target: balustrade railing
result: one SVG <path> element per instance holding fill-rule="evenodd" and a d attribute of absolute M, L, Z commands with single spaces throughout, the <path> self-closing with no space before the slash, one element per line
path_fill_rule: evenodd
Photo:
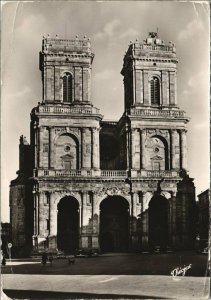
<path fill-rule="evenodd" d="M 106 177 L 123 177 L 127 176 L 127 171 L 125 170 L 101 170 L 101 176 Z"/>
<path fill-rule="evenodd" d="M 57 171 L 56 169 L 55 174 L 55 176 L 70 176 L 72 177 L 77 176 L 81 176 L 81 171 L 79 170 L 69 171 L 63 170 Z"/>
<path fill-rule="evenodd" d="M 166 177 L 168 178 L 177 177 L 179 176 L 179 172 L 178 171 L 170 170 L 163 170 L 159 171 L 155 170 L 141 170 L 136 172 L 138 172 L 138 177 L 157 177 L 164 178 L 162 177 L 166 178 Z"/>
<path fill-rule="evenodd" d="M 149 109 L 131 109 L 127 112 L 129 112 L 129 114 L 134 115 L 149 116 L 171 117 L 183 117 L 185 116 L 185 112 L 180 110 L 176 111 L 177 110 L 161 110 L 155 109 L 157 110 Z"/>
<path fill-rule="evenodd" d="M 170 52 L 175 52 L 175 47 L 171 46 L 163 45 L 151 45 L 143 44 L 142 46 L 141 44 L 141 49 L 154 50 L 160 50 Z"/>
<path fill-rule="evenodd" d="M 144 178 L 142 177 L 157 178 L 170 178 L 179 177 L 179 171 L 173 170 L 164 170 L 160 171 L 152 170 L 133 170 L 129 172 L 126 170 L 97 170 L 99 171 L 93 170 L 68 170 L 70 171 L 64 170 L 52 170 L 36 169 L 38 170 L 34 170 L 34 176 L 37 177 L 88 177 L 105 177 L 109 178 L 132 177 Z"/>
<path fill-rule="evenodd" d="M 56 106 L 42 105 L 37 108 L 37 112 L 44 113 L 67 114 L 99 114 L 99 109 L 98 109 L 94 107 L 89 107 L 91 108 L 85 107 L 84 108 L 78 107 L 68 107 Z"/>

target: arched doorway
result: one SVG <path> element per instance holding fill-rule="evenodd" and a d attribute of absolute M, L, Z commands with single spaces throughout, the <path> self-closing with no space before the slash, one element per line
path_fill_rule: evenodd
<path fill-rule="evenodd" d="M 168 201 L 164 196 L 157 194 L 159 195 L 154 195 L 150 201 L 149 206 L 149 245 L 152 250 L 155 246 L 159 246 L 163 252 L 166 248 L 168 244 Z"/>
<path fill-rule="evenodd" d="M 62 198 L 59 203 L 58 205 L 57 228 L 57 245 L 58 249 L 63 251 L 68 254 L 74 253 L 77 248 L 78 248 L 79 236 L 79 205 L 78 201 L 74 198 L 69 196 L 65 196 L 67 197 Z"/>
<path fill-rule="evenodd" d="M 101 251 L 106 252 L 124 252 L 128 251 L 129 241 L 129 205 L 127 201 L 123 197 L 117 196 L 110 196 L 104 199 L 100 205 L 100 245 Z"/>

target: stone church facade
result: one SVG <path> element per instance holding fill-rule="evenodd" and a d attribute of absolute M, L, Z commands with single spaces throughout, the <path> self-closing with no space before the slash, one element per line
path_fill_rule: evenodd
<path fill-rule="evenodd" d="M 30 144 L 22 135 L 20 139 L 20 164 L 17 178 L 10 183 L 10 207 L 13 245 L 17 249 L 40 252 L 46 249 L 53 252 L 60 250 L 70 254 L 79 249 L 95 248 L 102 251 L 119 252 L 151 250 L 158 246 L 165 251 L 168 247 L 181 250 L 193 248 L 195 236 L 195 188 L 192 180 L 187 173 L 187 158 L 186 127 L 189 119 L 177 104 L 177 61 L 175 45 L 171 42 L 167 45 L 159 39 L 156 33 L 151 33 L 143 43 L 137 41 L 130 44 L 125 55 L 121 73 L 124 79 L 124 111 L 119 121 L 104 121 L 99 109 L 93 106 L 91 96 L 91 72 L 94 55 L 91 51 L 89 38 L 68 40 L 47 37 L 43 38 L 40 56 L 40 70 L 42 75 L 43 99 L 31 112 L 31 125 Z"/>

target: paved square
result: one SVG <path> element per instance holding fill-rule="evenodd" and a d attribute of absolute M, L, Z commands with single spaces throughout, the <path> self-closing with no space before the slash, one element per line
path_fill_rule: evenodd
<path fill-rule="evenodd" d="M 88 298 L 92 297 L 97 299 L 102 298 L 129 298 L 156 299 L 160 298 L 175 299 L 205 299 L 208 297 L 210 280 L 206 275 L 207 257 L 193 253 L 186 252 L 186 253 L 161 254 L 153 255 L 129 254 L 104 255 L 94 258 L 76 258 L 75 263 L 70 265 L 67 259 L 54 259 L 52 266 L 49 263 L 43 267 L 39 259 L 12 260 L 12 262 L 7 261 L 7 266 L 2 269 L 3 287 L 8 295 L 15 295 L 17 299 L 37 299 L 44 295 L 47 295 L 45 299 L 51 298 L 58 299 Z M 171 276 L 171 272 L 174 268 L 179 267 L 187 266 L 191 263 L 191 268 L 186 272 L 185 276 Z"/>

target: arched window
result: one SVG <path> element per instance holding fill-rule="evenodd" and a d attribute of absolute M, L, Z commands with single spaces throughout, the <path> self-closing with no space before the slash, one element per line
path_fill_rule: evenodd
<path fill-rule="evenodd" d="M 72 75 L 69 73 L 65 73 L 64 77 L 63 78 L 63 102 L 72 102 Z"/>
<path fill-rule="evenodd" d="M 150 82 L 151 94 L 151 102 L 152 106 L 153 104 L 156 105 L 160 105 L 160 83 L 158 78 L 154 76 L 153 76 Z"/>

